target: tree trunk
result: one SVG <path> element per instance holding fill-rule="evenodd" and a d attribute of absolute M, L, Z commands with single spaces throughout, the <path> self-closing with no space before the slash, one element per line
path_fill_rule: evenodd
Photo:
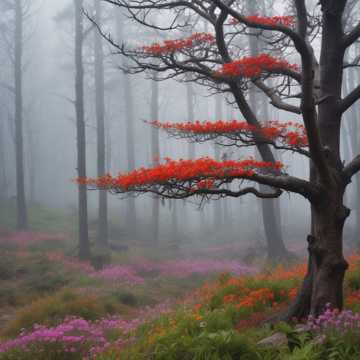
<path fill-rule="evenodd" d="M 186 88 L 187 108 L 187 113 L 188 121 L 193 123 L 195 119 L 194 108 L 195 95 L 193 85 L 191 82 L 187 82 L 186 84 Z M 195 143 L 191 142 L 189 143 L 188 152 L 188 158 L 190 159 L 194 159 L 195 157 Z"/>
<path fill-rule="evenodd" d="M 286 314 L 288 320 L 293 317 L 302 318 L 310 313 L 316 316 L 320 314 L 328 303 L 335 308 L 342 309 L 343 303 L 343 279 L 348 265 L 343 256 L 343 229 L 345 221 L 351 212 L 343 205 L 343 198 L 346 186 L 341 175 L 342 165 L 340 154 L 340 137 L 341 115 L 337 109 L 337 105 L 341 97 L 344 53 L 341 46 L 343 34 L 342 29 L 342 17 L 344 2 L 322 2 L 323 20 L 322 44 L 320 60 L 320 98 L 325 99 L 318 105 L 318 126 L 322 144 L 325 150 L 324 155 L 326 159 L 330 174 L 327 179 L 320 178 L 314 166 L 310 167 L 310 179 L 312 183 L 317 183 L 322 186 L 322 197 L 312 204 L 311 213 L 312 218 L 311 233 L 309 237 L 309 258 L 308 271 L 296 301 Z"/>
<path fill-rule="evenodd" d="M 269 260 L 273 263 L 288 259 L 289 253 L 286 248 L 283 239 L 281 228 L 279 199 L 270 199 L 265 201 L 261 200 L 262 216 L 263 220 L 264 232 L 267 245 L 267 255 Z M 253 86 L 249 89 L 250 99 L 250 103 L 252 110 L 255 114 L 260 112 L 256 110 L 263 107 L 264 98 L 260 99 L 256 92 L 256 88 Z M 258 39 L 250 35 L 249 40 L 250 51 L 252 56 L 257 56 L 260 52 Z M 260 146 L 258 148 L 260 155 L 264 161 L 270 161 L 274 163 L 275 159 L 269 148 L 268 151 L 262 151 Z M 256 13 L 256 3 L 251 0 L 247 1 L 247 10 L 250 15 Z M 270 189 L 266 186 L 260 185 L 259 187 L 261 192 L 265 192 Z M 270 119 L 264 118 L 264 123 Z M 267 113 L 264 110 L 264 115 Z"/>
<path fill-rule="evenodd" d="M 16 195 L 17 205 L 17 230 L 24 230 L 28 228 L 27 206 L 26 202 L 25 187 L 24 160 L 24 155 L 23 150 L 24 146 L 23 141 L 23 99 L 22 88 L 23 74 L 22 70 L 23 40 L 23 7 L 22 0 L 16 0 L 15 3 L 15 61 L 14 66 L 15 88 L 15 140 L 16 162 L 16 187 L 17 191 Z"/>
<path fill-rule="evenodd" d="M 213 221 L 214 231 L 217 232 L 221 231 L 221 227 L 223 226 L 223 221 L 222 223 L 223 218 L 222 213 L 222 199 L 221 199 L 214 201 L 213 206 L 214 206 Z M 215 112 L 216 120 L 221 120 L 223 115 L 222 100 L 223 99 L 219 96 L 221 95 L 216 95 L 215 100 Z M 220 161 L 221 159 L 220 149 L 219 145 L 214 144 L 214 150 L 215 160 Z"/>
<path fill-rule="evenodd" d="M 106 151 L 105 128 L 105 102 L 104 79 L 104 57 L 101 33 L 95 30 L 94 35 L 95 77 L 96 116 L 97 122 L 97 172 L 98 178 L 106 174 Z M 108 247 L 108 215 L 107 192 L 106 190 L 100 190 L 98 194 L 99 198 L 98 217 L 97 245 L 103 247 Z M 94 0 L 95 18 L 96 23 L 101 26 L 102 22 L 102 9 L 100 0 Z"/>
<path fill-rule="evenodd" d="M 79 178 L 86 178 L 86 137 L 85 126 L 84 103 L 84 74 L 82 54 L 83 50 L 83 16 L 82 12 L 83 0 L 74 0 L 75 12 L 75 59 L 76 75 L 75 88 L 76 100 L 75 104 L 77 132 L 77 169 Z M 88 232 L 87 192 L 86 186 L 79 184 L 78 187 L 78 199 L 79 243 L 79 258 L 83 260 L 89 259 L 90 255 L 90 246 Z"/>
<path fill-rule="evenodd" d="M 124 98 L 125 113 L 126 119 L 125 123 L 126 129 L 126 139 L 127 161 L 127 169 L 129 172 L 135 169 L 135 125 L 133 91 L 133 87 L 130 76 L 129 74 L 124 73 L 122 79 Z M 126 219 L 126 223 L 129 231 L 132 236 L 136 236 L 136 207 L 134 198 L 130 197 L 127 201 Z M 124 42 L 123 33 L 123 26 L 120 12 L 117 16 L 117 35 L 119 43 Z M 123 67 L 126 67 L 126 57 L 122 57 L 122 63 Z"/>
<path fill-rule="evenodd" d="M 151 240 L 153 244 L 157 244 L 159 239 L 159 224 L 160 204 L 160 200 L 157 196 L 152 199 L 152 236 Z M 151 81 L 151 121 L 159 121 L 159 83 L 156 81 Z M 159 130 L 152 126 L 151 131 L 151 154 L 154 166 L 159 162 L 160 151 L 159 138 Z"/>

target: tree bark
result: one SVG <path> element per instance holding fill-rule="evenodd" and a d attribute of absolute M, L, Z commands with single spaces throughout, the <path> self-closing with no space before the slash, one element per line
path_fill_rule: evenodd
<path fill-rule="evenodd" d="M 322 145 L 324 146 L 325 157 L 330 173 L 328 180 L 320 178 L 314 166 L 310 167 L 310 181 L 314 183 L 318 182 L 322 189 L 322 198 L 312 204 L 311 213 L 311 234 L 309 238 L 309 256 L 308 271 L 296 301 L 286 314 L 287 319 L 306 317 L 309 313 L 316 316 L 320 314 L 328 303 L 335 308 L 342 309 L 343 303 L 343 279 L 348 265 L 344 258 L 343 251 L 343 229 L 346 219 L 351 211 L 344 206 L 343 199 L 346 186 L 342 177 L 341 172 L 343 166 L 340 155 L 340 129 L 342 115 L 336 106 L 341 98 L 344 52 L 341 46 L 343 33 L 342 26 L 343 1 L 336 3 L 331 2 L 322 4 L 323 18 L 322 46 L 320 60 L 320 98 L 324 100 L 318 105 L 318 126 Z"/>
<path fill-rule="evenodd" d="M 105 105 L 104 74 L 104 55 L 101 35 L 98 30 L 94 32 L 94 48 L 95 62 L 94 66 L 95 74 L 95 95 L 97 127 L 97 174 L 99 178 L 106 174 L 106 149 L 105 126 Z M 100 190 L 98 194 L 99 198 L 98 217 L 97 245 L 103 247 L 108 247 L 108 217 L 107 190 Z M 94 0 L 95 18 L 96 23 L 101 26 L 102 22 L 102 9 L 100 0 Z"/>
<path fill-rule="evenodd" d="M 83 57 L 83 13 L 82 15 L 83 0 L 74 0 L 75 12 L 75 67 L 76 71 L 75 90 L 76 99 L 75 103 L 77 134 L 77 170 L 79 178 L 86 178 L 86 135 L 85 126 L 84 103 L 84 80 Z M 90 247 L 88 231 L 88 217 L 87 194 L 87 189 L 85 185 L 78 184 L 78 220 L 79 224 L 78 233 L 79 240 L 78 255 L 80 259 L 85 260 L 90 258 Z"/>
<path fill-rule="evenodd" d="M 24 230 L 28 228 L 27 204 L 26 205 L 25 184 L 24 157 L 23 126 L 23 95 L 22 91 L 23 75 L 22 63 L 23 51 L 23 7 L 22 0 L 15 0 L 15 40 L 14 38 L 15 45 L 14 73 L 15 81 L 15 140 L 16 162 L 16 187 L 17 191 L 16 195 L 17 211 L 17 230 Z"/>

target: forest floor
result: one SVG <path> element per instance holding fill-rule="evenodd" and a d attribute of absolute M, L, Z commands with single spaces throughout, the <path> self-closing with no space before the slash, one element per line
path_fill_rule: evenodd
<path fill-rule="evenodd" d="M 196 251 L 165 247 L 161 250 L 135 243 L 126 251 L 112 254 L 111 262 L 102 269 L 96 269 L 91 262 L 81 262 L 76 260 L 71 232 L 72 220 L 55 211 L 47 211 L 39 208 L 33 214 L 32 232 L 14 232 L 11 216 L 0 217 L 4 222 L 0 227 L 0 360 L 125 360 L 258 360 L 262 359 L 281 360 L 356 360 L 360 359 L 360 299 L 360 256 L 350 255 L 350 270 L 347 274 L 345 290 L 347 312 L 339 314 L 331 308 L 320 320 L 304 319 L 302 327 L 280 323 L 273 326 L 267 325 L 264 320 L 286 308 L 296 295 L 297 289 L 307 269 L 302 260 L 298 264 L 264 268 L 262 260 L 250 265 L 238 260 L 244 249 L 234 244 L 211 246 Z"/>

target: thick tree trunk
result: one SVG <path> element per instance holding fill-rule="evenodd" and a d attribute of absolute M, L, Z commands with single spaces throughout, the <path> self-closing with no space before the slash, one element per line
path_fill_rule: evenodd
<path fill-rule="evenodd" d="M 132 82 L 129 74 L 124 73 L 122 80 L 124 99 L 125 115 L 126 119 L 125 123 L 126 131 L 126 140 L 127 162 L 127 168 L 129 172 L 135 169 L 135 122 L 134 111 L 133 88 Z M 126 218 L 126 223 L 129 231 L 132 236 L 135 236 L 136 232 L 136 218 L 137 220 L 135 200 L 132 196 L 125 201 L 127 201 Z M 117 35 L 119 43 L 124 42 L 123 29 L 123 20 L 119 11 L 116 18 L 117 26 Z M 122 57 L 122 65 L 126 68 L 126 57 Z"/>
<path fill-rule="evenodd" d="M 15 46 L 15 61 L 14 66 L 15 88 L 15 140 L 16 162 L 16 187 L 17 191 L 16 195 L 17 209 L 17 229 L 24 230 L 28 228 L 27 206 L 26 202 L 25 187 L 24 160 L 23 125 L 23 97 L 22 90 L 23 72 L 22 68 L 23 42 L 23 7 L 22 0 L 15 0 L 15 36 L 14 40 Z"/>
<path fill-rule="evenodd" d="M 343 281 L 346 270 L 348 266 L 344 258 L 342 244 L 343 227 L 346 219 L 349 214 L 349 210 L 342 204 L 342 198 L 343 194 L 339 191 L 339 198 L 329 203 L 326 202 L 314 208 L 315 214 L 314 236 L 309 245 L 309 251 L 313 259 L 313 282 L 310 313 L 316 315 L 320 314 L 324 310 L 327 303 L 330 303 L 334 308 L 342 309 L 343 303 Z"/>
<path fill-rule="evenodd" d="M 82 12 L 83 0 L 74 0 L 75 12 L 75 58 L 76 76 L 75 87 L 76 101 L 75 106 L 76 114 L 77 136 L 77 169 L 79 178 L 86 178 L 86 137 L 85 126 L 84 103 L 84 74 L 82 54 L 83 50 L 83 16 Z M 78 187 L 78 215 L 79 227 L 78 231 L 79 241 L 79 258 L 86 261 L 90 256 L 90 246 L 88 233 L 87 190 L 86 186 L 79 184 Z"/>
<path fill-rule="evenodd" d="M 95 62 L 94 66 L 95 76 L 95 95 L 97 127 L 97 172 L 98 178 L 106 174 L 106 150 L 105 127 L 105 105 L 104 74 L 104 55 L 103 51 L 102 38 L 99 32 L 95 30 L 94 37 L 94 48 Z M 106 190 L 100 190 L 98 194 L 99 197 L 98 220 L 97 245 L 103 247 L 108 247 L 108 215 L 107 192 Z M 102 10 L 100 0 L 94 0 L 95 16 L 96 23 L 101 26 L 102 22 Z"/>
<path fill-rule="evenodd" d="M 325 157 L 330 173 L 329 178 L 321 178 L 312 165 L 310 171 L 310 180 L 322 186 L 322 197 L 312 204 L 312 217 L 311 234 L 309 238 L 309 257 L 308 272 L 297 299 L 286 315 L 288 320 L 293 317 L 300 318 L 306 317 L 309 313 L 317 316 L 323 311 L 327 303 L 336 308 L 342 309 L 343 303 L 343 279 L 348 265 L 344 258 L 343 251 L 343 229 L 345 221 L 351 212 L 343 205 L 343 198 L 346 185 L 341 175 L 342 165 L 340 154 L 340 135 L 341 115 L 337 109 L 337 105 L 341 96 L 344 52 L 341 47 L 342 37 L 342 16 L 344 1 L 322 1 L 323 21 L 322 44 L 320 62 L 320 96 L 323 100 L 319 105 L 318 126 Z"/>
<path fill-rule="evenodd" d="M 160 204 L 160 200 L 157 196 L 152 199 L 152 225 L 151 223 L 152 231 L 151 241 L 153 244 L 157 244 L 159 239 L 159 224 Z M 159 83 L 156 81 L 152 81 L 151 86 L 151 121 L 155 121 L 159 120 Z M 159 162 L 160 151 L 159 138 L 159 130 L 152 126 L 151 131 L 151 154 L 154 166 Z"/>

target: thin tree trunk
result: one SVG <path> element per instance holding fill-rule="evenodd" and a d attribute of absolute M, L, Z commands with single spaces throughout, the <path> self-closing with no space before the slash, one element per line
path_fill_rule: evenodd
<path fill-rule="evenodd" d="M 159 221 L 160 205 L 160 201 L 158 197 L 154 197 L 152 201 L 152 240 L 153 244 L 157 244 L 159 239 Z M 155 121 L 159 120 L 159 85 L 158 81 L 151 81 L 151 120 Z M 159 130 L 152 126 L 151 131 L 151 153 L 153 161 L 154 167 L 159 161 L 160 152 L 159 137 Z"/>
<path fill-rule="evenodd" d="M 75 87 L 76 101 L 75 106 L 76 114 L 77 136 L 77 169 L 79 178 L 86 178 L 86 136 L 85 125 L 84 102 L 84 80 L 83 57 L 83 13 L 82 15 L 83 0 L 74 0 L 75 12 L 75 58 L 76 76 Z M 90 256 L 90 247 L 88 231 L 88 220 L 87 197 L 87 189 L 85 185 L 79 184 L 78 187 L 78 199 L 79 243 L 79 258 L 86 261 Z"/>
<path fill-rule="evenodd" d="M 187 82 L 186 84 L 186 88 L 187 108 L 187 113 L 188 121 L 193 123 L 195 119 L 194 108 L 195 95 L 193 85 L 191 82 Z M 188 155 L 189 159 L 194 159 L 195 157 L 195 143 L 191 142 L 189 144 L 188 151 Z"/>
<path fill-rule="evenodd" d="M 104 55 L 103 51 L 102 38 L 99 32 L 95 30 L 94 37 L 95 73 L 96 118 L 97 120 L 97 172 L 98 178 L 106 174 L 106 150 L 105 127 L 105 105 L 104 74 Z M 106 190 L 100 190 L 98 194 L 99 198 L 98 217 L 97 245 L 103 247 L 108 247 L 108 215 L 107 192 Z M 94 0 L 95 16 L 95 20 L 98 25 L 102 25 L 102 9 L 100 0 Z"/>
<path fill-rule="evenodd" d="M 28 228 L 27 204 L 26 205 L 25 185 L 24 160 L 23 125 L 23 96 L 22 91 L 23 73 L 22 68 L 23 44 L 23 7 L 22 0 L 15 0 L 15 58 L 14 68 L 15 84 L 15 137 L 16 159 L 16 184 L 17 192 L 16 196 L 17 204 L 17 229 L 24 230 Z"/>
<path fill-rule="evenodd" d="M 126 139 L 127 161 L 127 168 L 129 172 L 135 169 L 135 122 L 134 111 L 133 88 L 132 82 L 129 74 L 124 73 L 123 76 L 122 81 L 124 96 L 125 113 L 126 119 L 125 123 L 126 129 Z M 136 236 L 136 224 L 137 220 L 135 200 L 133 197 L 127 199 L 126 221 L 129 231 L 132 236 Z M 119 43 L 124 40 L 123 35 L 123 26 L 120 12 L 117 16 L 117 35 Z M 126 68 L 126 57 L 122 57 L 122 65 Z"/>
<path fill-rule="evenodd" d="M 279 199 L 268 199 L 270 200 L 261 201 L 262 214 L 264 230 L 267 246 L 267 253 L 268 259 L 272 262 L 280 261 L 288 258 L 289 254 L 285 246 L 282 235 L 280 217 L 279 212 L 280 210 Z M 255 87 L 252 85 L 249 91 L 250 97 L 250 104 L 254 113 L 256 113 L 259 105 L 262 106 L 258 100 Z M 250 51 L 252 56 L 258 55 L 260 51 L 258 41 L 254 36 L 250 36 L 249 39 Z M 252 14 L 256 13 L 256 4 L 253 0 L 248 0 L 247 4 L 248 8 L 248 13 Z M 260 191 L 265 192 L 269 189 L 267 186 L 260 185 Z M 262 101 L 266 101 L 263 98 Z M 268 122 L 268 119 L 264 120 Z"/>
<path fill-rule="evenodd" d="M 35 165 L 36 161 L 35 154 L 35 146 L 33 132 L 32 125 L 28 120 L 27 123 L 27 132 L 26 130 L 28 141 L 27 145 L 28 151 L 27 150 L 28 155 L 27 159 L 28 163 L 29 185 L 29 197 L 30 203 L 34 203 L 35 201 Z"/>
<path fill-rule="evenodd" d="M 213 216 L 213 220 L 214 230 L 219 232 L 223 224 L 222 219 L 223 221 L 222 210 L 222 199 L 218 199 L 220 200 L 214 201 L 213 206 L 214 211 Z M 217 95 L 216 97 L 215 95 L 215 112 L 216 120 L 221 120 L 223 115 L 222 100 L 221 96 Z M 220 153 L 220 148 L 219 146 L 215 144 L 214 147 L 215 160 L 220 161 L 221 154 Z"/>
<path fill-rule="evenodd" d="M 7 182 L 8 184 L 6 167 L 5 150 L 6 146 L 5 141 L 5 129 L 3 124 L 3 120 L 1 118 L 0 123 L 0 200 L 6 198 L 7 192 Z"/>

